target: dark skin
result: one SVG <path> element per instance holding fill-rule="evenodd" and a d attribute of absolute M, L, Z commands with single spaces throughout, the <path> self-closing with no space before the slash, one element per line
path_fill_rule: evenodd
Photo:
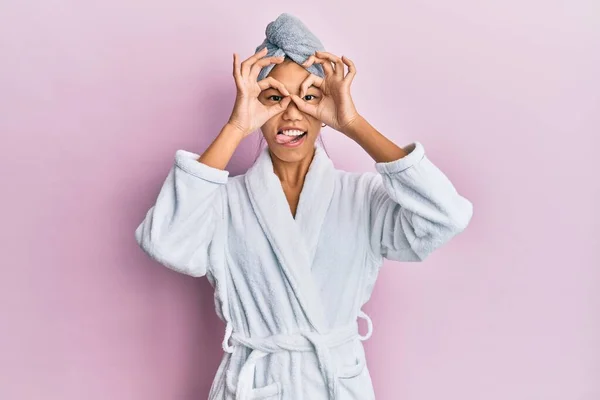
<path fill-rule="evenodd" d="M 354 140 L 378 162 L 393 161 L 408 154 L 376 130 L 357 112 L 350 93 L 350 85 L 357 71 L 353 62 L 345 57 L 340 58 L 327 52 L 317 52 L 300 65 L 288 59 L 273 68 L 268 75 L 284 86 L 289 95 L 280 92 L 277 88 L 271 87 L 260 93 L 259 100 L 267 107 L 291 98 L 292 102 L 288 104 L 285 110 L 269 119 L 261 128 L 270 148 L 274 171 L 279 177 L 292 214 L 295 215 L 305 177 L 314 154 L 314 144 L 321 130 L 321 121 Z M 273 141 L 279 125 L 297 125 L 308 132 L 307 138 L 301 147 L 291 149 L 282 148 Z M 312 74 L 305 69 L 315 63 L 321 64 L 325 72 L 324 79 Z M 344 66 L 349 67 L 346 75 Z"/>
<path fill-rule="evenodd" d="M 283 58 L 265 56 L 267 52 L 263 49 L 240 64 L 234 53 L 233 77 L 236 83 L 237 95 L 232 115 L 217 137 L 200 157 L 199 161 L 218 169 L 225 169 L 239 143 L 257 129 L 260 128 L 269 146 L 274 171 L 280 180 L 291 211 L 295 215 L 305 177 L 314 155 L 314 142 L 320 133 L 321 121 L 358 143 L 376 162 L 390 162 L 404 157 L 407 152 L 387 138 L 373 127 L 356 110 L 350 94 L 350 85 L 356 73 L 354 63 L 346 57 L 339 57 L 327 52 L 317 52 L 309 57 L 301 66 L 293 62 L 284 62 Z M 276 143 L 275 137 L 282 126 L 292 126 L 307 132 L 304 144 L 293 148 L 286 148 Z M 314 63 L 322 64 L 325 74 L 324 79 L 305 70 Z M 267 78 L 257 82 L 259 70 L 269 64 L 276 64 Z M 344 72 L 347 65 L 348 73 Z"/>
<path fill-rule="evenodd" d="M 295 216 L 306 173 L 312 161 L 314 144 L 321 131 L 321 121 L 311 115 L 301 112 L 292 100 L 284 111 L 271 118 L 262 125 L 261 130 L 269 146 L 274 170 L 280 179 L 283 191 L 289 204 L 293 216 Z M 288 59 L 273 68 L 268 75 L 285 86 L 289 94 L 299 95 L 303 89 L 301 85 L 309 75 L 306 69 L 292 61 Z M 295 126 L 308 133 L 304 142 L 300 147 L 291 149 L 282 147 L 276 143 L 275 138 L 281 126 Z M 279 103 L 287 96 L 275 88 L 271 87 L 259 93 L 258 100 L 267 107 Z M 321 91 L 316 86 L 310 86 L 303 97 L 304 101 L 310 104 L 317 105 L 322 97 Z"/>
<path fill-rule="evenodd" d="M 290 206 L 290 209 L 293 216 L 295 218 L 297 208 L 302 187 L 302 186 L 297 187 L 299 188 L 286 188 L 286 187 L 282 185 L 287 200 Z M 303 185 L 303 181 L 302 179 L 302 183 Z"/>

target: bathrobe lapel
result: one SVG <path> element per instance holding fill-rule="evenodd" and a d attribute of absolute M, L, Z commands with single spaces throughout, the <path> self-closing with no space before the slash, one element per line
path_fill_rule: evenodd
<path fill-rule="evenodd" d="M 295 220 L 292 214 L 278 177 L 274 172 L 271 158 L 268 147 L 263 150 L 255 163 L 246 173 L 245 180 L 251 204 L 260 224 L 272 247 L 289 282 L 309 321 L 317 332 L 326 332 L 328 327 L 324 314 L 320 294 L 311 273 L 311 269 L 317 246 L 320 231 L 333 195 L 334 183 L 334 168 L 332 162 L 320 146 L 316 144 L 314 157 L 308 170 L 300 196 Z"/>

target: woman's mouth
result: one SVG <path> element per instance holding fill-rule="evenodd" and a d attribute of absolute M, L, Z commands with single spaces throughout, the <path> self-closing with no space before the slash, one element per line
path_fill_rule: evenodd
<path fill-rule="evenodd" d="M 304 141 L 307 133 L 306 131 L 302 132 L 302 131 L 293 130 L 287 131 L 279 131 L 277 134 L 275 139 L 277 143 L 286 147 L 297 147 L 301 145 Z"/>

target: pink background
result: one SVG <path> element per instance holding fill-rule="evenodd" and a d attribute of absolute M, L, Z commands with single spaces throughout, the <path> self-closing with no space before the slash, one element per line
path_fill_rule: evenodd
<path fill-rule="evenodd" d="M 2 191 L 1 268 L 0 399 L 122 400 L 205 399 L 221 355 L 220 344 L 224 327 L 213 311 L 212 289 L 206 280 L 179 275 L 150 260 L 136 245 L 133 231 L 154 201 L 178 148 L 202 152 L 230 115 L 234 93 L 230 64 L 234 50 L 246 59 L 263 39 L 265 25 L 285 10 L 302 18 L 331 52 L 353 58 L 358 70 L 353 93 L 358 109 L 374 126 L 401 145 L 421 140 L 430 158 L 448 175 L 459 191 L 474 203 L 474 216 L 468 229 L 421 264 L 386 263 L 367 309 L 374 322 L 374 334 L 365 346 L 378 400 L 600 400 L 600 263 L 598 149 L 600 145 L 600 8 L 597 1 L 480 1 L 470 0 L 347 3 L 304 1 L 285 7 L 273 1 L 237 2 L 103 0 L 94 2 L 47 0 L 2 2 L 0 10 L 0 112 Z M 339 168 L 359 171 L 374 170 L 372 159 L 355 143 L 326 127 L 323 134 L 329 153 Z M 255 157 L 258 136 L 251 137 L 237 150 L 229 169 L 234 176 L 245 171 Z"/>

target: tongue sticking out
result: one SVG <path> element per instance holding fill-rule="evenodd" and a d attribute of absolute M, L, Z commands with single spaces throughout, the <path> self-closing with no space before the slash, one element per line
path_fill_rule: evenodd
<path fill-rule="evenodd" d="M 277 134 L 276 137 L 276 142 L 279 144 L 284 144 L 288 143 L 293 140 L 298 138 L 298 136 L 289 136 L 282 134 Z"/>

